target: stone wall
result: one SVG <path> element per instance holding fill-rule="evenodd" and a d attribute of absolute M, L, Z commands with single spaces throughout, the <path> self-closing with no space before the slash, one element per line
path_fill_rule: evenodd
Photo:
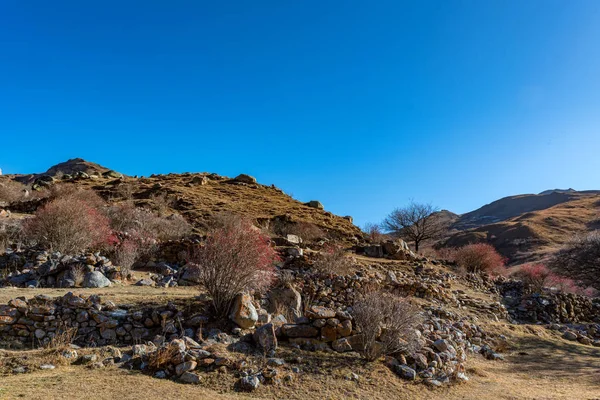
<path fill-rule="evenodd" d="M 118 307 L 110 301 L 103 303 L 98 295 L 86 297 L 69 293 L 62 297 L 54 298 L 44 295 L 40 295 L 28 300 L 22 297 L 13 299 L 6 305 L 0 305 L 0 341 L 10 344 L 22 344 L 34 347 L 47 344 L 55 335 L 68 330 L 76 330 L 74 343 L 83 346 L 92 346 L 133 344 L 151 340 L 157 335 L 171 336 L 182 332 L 191 337 L 195 336 L 196 330 L 202 323 L 206 322 L 206 318 L 200 315 L 186 315 L 179 307 L 172 303 L 162 306 L 134 309 L 125 305 Z"/>

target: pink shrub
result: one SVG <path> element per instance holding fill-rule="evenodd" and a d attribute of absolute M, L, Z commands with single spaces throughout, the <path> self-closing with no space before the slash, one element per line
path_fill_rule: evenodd
<path fill-rule="evenodd" d="M 274 262 L 278 259 L 274 249 L 270 246 L 269 239 L 265 236 L 246 219 L 237 219 L 230 219 L 223 225 L 212 230 L 203 246 L 196 247 L 190 256 L 190 262 L 198 266 L 198 279 L 210 295 L 216 312 L 220 315 L 226 315 L 230 308 L 235 297 L 239 293 L 254 290 L 262 291 L 270 286 L 275 276 Z"/>
<path fill-rule="evenodd" d="M 26 222 L 24 228 L 25 235 L 28 240 L 55 251 L 59 251 L 66 254 L 74 254 L 104 245 L 109 239 L 111 233 L 108 219 L 90 204 L 74 196 L 65 196 L 52 201 L 36 212 L 35 216 Z"/>
<path fill-rule="evenodd" d="M 506 273 L 505 262 L 504 258 L 499 254 L 493 246 L 485 243 L 479 243 L 477 244 L 471 244 L 458 248 L 454 253 L 454 259 L 460 268 L 469 273 L 473 273 L 484 272 L 491 275 L 502 275 Z"/>
<path fill-rule="evenodd" d="M 537 293 L 541 293 L 544 287 L 548 286 L 549 278 L 553 276 L 552 272 L 543 264 L 528 264 L 521 267 L 514 275 L 523 281 L 525 285 L 529 287 L 533 291 Z"/>

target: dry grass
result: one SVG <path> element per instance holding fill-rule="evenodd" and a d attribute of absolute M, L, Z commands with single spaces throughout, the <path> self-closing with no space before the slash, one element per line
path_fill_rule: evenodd
<path fill-rule="evenodd" d="M 289 214 L 293 220 L 301 225 L 309 224 L 327 232 L 328 236 L 341 238 L 350 235 L 360 234 L 360 229 L 345 219 L 322 210 L 311 208 L 283 193 L 274 187 L 262 185 L 239 185 L 228 183 L 228 179 L 210 180 L 206 185 L 188 185 L 196 175 L 170 174 L 148 178 L 139 178 L 125 177 L 122 182 L 133 185 L 135 189 L 127 194 L 136 199 L 136 204 L 153 206 L 153 201 L 159 194 L 173 200 L 167 204 L 170 210 L 181 214 L 200 231 L 206 230 L 214 216 L 220 214 L 237 214 L 254 219 L 259 222 L 278 216 Z M 118 187 L 111 179 L 100 178 L 95 180 L 77 181 L 78 185 L 96 190 L 105 198 L 119 198 Z M 162 185 L 159 190 L 154 187 L 158 182 Z"/>
<path fill-rule="evenodd" d="M 92 392 L 94 399 L 124 399 L 153 398 L 176 399 L 189 398 L 226 399 L 252 398 L 257 399 L 343 399 L 466 399 L 597 399 L 600 392 L 600 349 L 567 342 L 544 331 L 539 327 L 517 326 L 514 331 L 498 324 L 495 329 L 510 335 L 515 348 L 508 353 L 506 361 L 487 361 L 478 356 L 470 356 L 467 372 L 471 379 L 467 384 L 433 390 L 423 385 L 402 381 L 380 362 L 368 363 L 350 355 L 305 352 L 282 348 L 277 356 L 288 360 L 288 366 L 279 371 L 286 375 L 291 366 L 297 366 L 303 371 L 290 382 L 277 385 L 264 385 L 255 393 L 236 393 L 232 389 L 236 379 L 232 374 L 203 373 L 203 383 L 198 386 L 180 384 L 113 367 L 97 370 L 90 370 L 81 366 L 59 366 L 53 371 L 35 370 L 31 373 L 18 375 L 4 375 L 0 384 L 0 397 L 8 399 L 88 399 Z M 49 354 L 43 351 L 19 352 L 20 359 L 26 358 L 30 366 L 39 365 Z M 4 364 L 15 357 L 15 353 L 1 352 L 0 363 Z M 352 371 L 360 376 L 358 383 L 345 379 Z M 302 362 L 294 363 L 292 358 L 302 356 Z"/>
<path fill-rule="evenodd" d="M 480 241 L 485 241 L 487 237 L 493 237 L 492 243 L 504 256 L 510 256 L 512 264 L 542 260 L 572 238 L 575 233 L 587 232 L 598 228 L 597 221 L 600 214 L 600 196 L 590 195 L 576 198 L 543 210 L 529 212 L 502 222 L 487 225 L 455 234 L 448 241 L 448 246 L 457 247 L 469 243 Z"/>

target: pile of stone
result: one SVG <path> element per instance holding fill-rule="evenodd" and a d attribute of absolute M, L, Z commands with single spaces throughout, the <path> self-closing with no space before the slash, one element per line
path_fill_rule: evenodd
<path fill-rule="evenodd" d="M 172 302 L 164 306 L 135 309 L 127 305 L 117 306 L 109 301 L 103 303 L 98 295 L 86 297 L 69 292 L 62 297 L 54 298 L 44 295 L 40 295 L 28 300 L 22 297 L 11 300 L 8 304 L 0 306 L 0 340 L 15 345 L 22 344 L 45 345 L 58 334 L 70 330 L 77 330 L 73 343 L 83 346 L 96 346 L 130 344 L 159 337 L 169 338 L 184 334 L 192 337 L 198 334 L 199 327 L 206 322 L 207 318 L 201 315 L 188 315 L 179 310 Z"/>
<path fill-rule="evenodd" d="M 408 245 L 405 241 L 400 239 L 396 240 L 390 240 L 377 244 L 369 244 L 360 246 L 356 246 L 355 250 L 359 254 L 363 254 L 369 257 L 380 258 L 387 258 L 396 260 L 417 261 L 421 259 L 421 257 L 419 257 L 411 251 Z"/>
<path fill-rule="evenodd" d="M 267 358 L 265 362 L 258 366 L 246 355 L 253 355 L 264 360 L 258 352 L 254 351 L 251 341 L 251 336 L 247 336 L 237 339 L 217 330 L 211 330 L 203 340 L 197 341 L 187 336 L 160 343 L 151 342 L 132 346 L 131 355 L 123 365 L 124 368 L 141 370 L 159 379 L 169 379 L 188 384 L 198 384 L 202 382 L 202 373 L 217 371 L 222 373 L 231 372 L 240 377 L 236 385 L 239 390 L 252 391 L 258 388 L 261 384 L 270 383 L 279 383 L 281 379 L 291 380 L 291 374 L 284 375 L 285 362 L 278 358 Z M 228 345 L 237 352 L 233 353 L 225 350 L 214 350 L 216 343 Z"/>
<path fill-rule="evenodd" d="M 600 299 L 595 299 L 570 293 L 554 293 L 549 292 L 542 294 L 534 294 L 524 295 L 520 297 L 512 295 L 503 297 L 508 310 L 511 320 L 515 322 L 538 323 L 543 323 L 547 324 L 554 323 L 600 322 Z"/>
<path fill-rule="evenodd" d="M 72 256 L 35 249 L 24 249 L 19 251 L 11 251 L 0 257 L 0 270 L 7 271 L 0 281 L 0 286 L 29 287 L 27 288 L 46 287 L 71 288 L 77 287 L 94 288 L 110 286 L 112 282 L 116 282 L 131 278 L 122 274 L 119 266 L 113 265 L 109 258 L 99 253 L 89 253 Z M 198 285 L 198 279 L 196 267 L 189 265 L 180 266 L 181 262 L 169 262 L 152 260 L 140 265 L 155 272 L 147 279 L 141 280 L 136 283 L 141 286 L 172 287 L 182 285 Z M 181 255 L 185 248 L 189 248 L 191 242 L 187 242 L 175 247 Z"/>
<path fill-rule="evenodd" d="M 41 287 L 51 287 L 72 288 L 78 285 L 91 288 L 100 288 L 110 286 L 112 280 L 122 280 L 119 267 L 113 265 L 109 259 L 99 253 L 84 254 L 76 256 L 63 255 L 57 252 L 51 253 L 47 251 L 25 250 L 18 252 L 11 252 L 0 258 L 0 270 L 11 271 L 0 280 L 0 286 L 11 286 L 32 288 Z"/>
<path fill-rule="evenodd" d="M 564 325 L 558 324 L 550 324 L 548 327 L 549 329 L 561 332 L 564 339 L 571 341 L 577 341 L 582 344 L 587 345 L 592 345 L 596 347 L 600 347 L 600 324 L 568 324 Z"/>

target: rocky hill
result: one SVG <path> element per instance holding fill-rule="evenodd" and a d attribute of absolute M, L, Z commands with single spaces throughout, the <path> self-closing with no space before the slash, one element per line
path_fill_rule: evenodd
<path fill-rule="evenodd" d="M 277 225 L 285 229 L 285 225 L 302 224 L 304 229 L 311 229 L 315 232 L 323 232 L 327 237 L 351 243 L 361 236 L 360 229 L 352 224 L 352 217 L 341 217 L 325 210 L 322 204 L 316 200 L 304 203 L 294 199 L 273 185 L 264 185 L 257 182 L 255 178 L 242 174 L 235 178 L 230 178 L 211 173 L 190 173 L 159 175 L 153 175 L 149 177 L 129 177 L 105 167 L 77 158 L 52 166 L 44 173 L 24 175 L 4 175 L 3 180 L 11 179 L 28 184 L 35 189 L 44 189 L 57 184 L 73 184 L 83 188 L 93 189 L 109 202 L 118 202 L 132 199 L 138 206 L 147 206 L 169 210 L 182 214 L 197 230 L 203 230 L 216 215 L 230 213 L 242 215 L 253 219 L 261 226 Z M 13 204 L 13 211 L 32 210 L 25 200 L 23 204 Z"/>

